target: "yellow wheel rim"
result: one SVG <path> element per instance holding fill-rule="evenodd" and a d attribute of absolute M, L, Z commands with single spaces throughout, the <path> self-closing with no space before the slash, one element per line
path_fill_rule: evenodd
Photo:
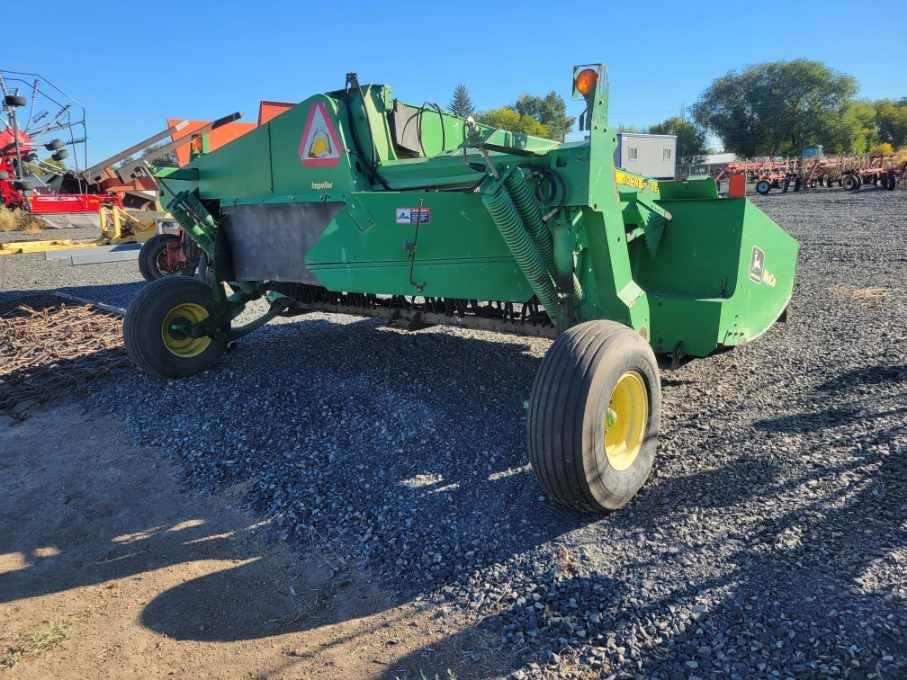
<path fill-rule="evenodd" d="M 211 338 L 206 336 L 194 338 L 179 330 L 181 326 L 187 327 L 201 322 L 209 316 L 208 312 L 203 306 L 193 303 L 182 303 L 171 308 L 163 320 L 161 326 L 161 335 L 164 346 L 173 354 L 182 358 L 190 358 L 200 355 L 207 349 L 211 342 Z"/>
<path fill-rule="evenodd" d="M 645 382 L 638 372 L 630 371 L 622 374 L 612 392 L 608 407 L 604 417 L 604 452 L 611 467 L 617 470 L 625 470 L 633 464 L 641 449 L 645 435 L 648 418 L 648 398 Z"/>

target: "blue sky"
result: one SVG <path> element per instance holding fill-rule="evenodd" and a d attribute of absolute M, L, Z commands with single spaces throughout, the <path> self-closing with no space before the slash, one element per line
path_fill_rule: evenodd
<path fill-rule="evenodd" d="M 130 13 L 126 2 L 94 2 L 86 8 L 51 0 L 18 28 L 15 12 L 0 44 L 0 68 L 40 72 L 86 106 L 90 130 L 89 159 L 98 160 L 161 129 L 166 117 L 214 118 L 236 110 L 254 121 L 259 99 L 299 101 L 315 92 L 342 88 L 346 71 L 358 71 L 361 81 L 390 83 L 401 100 L 418 104 L 425 100 L 446 104 L 456 83 L 465 82 L 478 109 L 510 103 L 523 93 L 543 94 L 553 89 L 569 99 L 571 68 L 576 63 L 605 62 L 611 77 L 611 121 L 643 126 L 659 121 L 692 104 L 713 78 L 733 69 L 764 61 L 806 57 L 820 60 L 859 79 L 862 97 L 907 97 L 907 13 L 890 0 L 765 3 L 751 2 L 534 2 L 406 2 L 234 2 L 141 3 Z"/>

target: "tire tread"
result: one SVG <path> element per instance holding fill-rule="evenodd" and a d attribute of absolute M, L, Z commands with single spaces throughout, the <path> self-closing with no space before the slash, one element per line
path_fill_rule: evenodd
<path fill-rule="evenodd" d="M 584 461 L 584 444 L 588 436 L 587 409 L 591 389 L 600 365 L 615 349 L 613 344 L 635 338 L 637 342 L 644 343 L 630 328 L 618 323 L 602 319 L 579 324 L 562 333 L 549 350 L 533 382 L 528 418 L 529 457 L 531 465 L 546 492 L 559 504 L 581 511 L 602 511 L 603 507 L 593 494 L 587 482 Z M 654 356 L 645 342 L 645 349 L 654 365 Z"/>

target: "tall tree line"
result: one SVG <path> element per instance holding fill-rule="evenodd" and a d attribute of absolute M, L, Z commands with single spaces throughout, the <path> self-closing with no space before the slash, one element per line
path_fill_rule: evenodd
<path fill-rule="evenodd" d="M 725 74 L 712 82 L 692 108 L 692 119 L 676 116 L 644 129 L 622 124 L 620 130 L 676 135 L 678 139 L 678 157 L 688 161 L 706 154 L 707 132 L 720 139 L 726 151 L 749 157 L 769 155 L 799 155 L 808 147 L 822 145 L 827 153 L 891 152 L 907 145 L 907 98 L 874 100 L 857 99 L 858 83 L 854 77 L 835 71 L 821 62 L 799 59 L 759 64 Z M 575 122 L 566 112 L 566 102 L 554 91 L 544 96 L 522 95 L 513 104 L 479 112 L 475 110 L 466 86 L 461 84 L 454 91 L 448 110 L 463 117 L 473 115 L 479 122 L 516 132 L 563 141 Z"/>
<path fill-rule="evenodd" d="M 725 74 L 711 84 L 693 107 L 693 119 L 701 126 L 715 133 L 722 141 L 726 150 L 745 156 L 778 155 L 798 156 L 807 147 L 822 145 L 827 153 L 891 151 L 907 144 L 907 99 L 870 101 L 855 99 L 859 83 L 851 76 L 837 72 L 821 62 L 799 59 L 792 61 L 760 64 Z"/>

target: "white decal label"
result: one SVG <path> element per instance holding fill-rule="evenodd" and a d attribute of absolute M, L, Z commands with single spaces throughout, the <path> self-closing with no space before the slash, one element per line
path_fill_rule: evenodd
<path fill-rule="evenodd" d="M 430 208 L 423 207 L 421 208 L 396 208 L 395 215 L 395 223 L 400 224 L 412 225 L 419 224 L 426 224 L 430 223 Z"/>

